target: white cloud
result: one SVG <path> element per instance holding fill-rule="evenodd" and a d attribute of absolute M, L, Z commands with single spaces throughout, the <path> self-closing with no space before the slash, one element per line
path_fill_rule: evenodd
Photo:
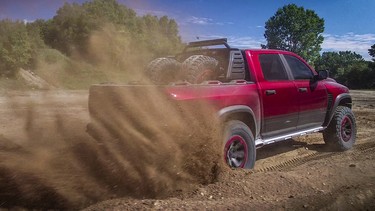
<path fill-rule="evenodd" d="M 375 34 L 360 34 L 348 33 L 343 35 L 338 35 L 324 34 L 325 39 L 322 45 L 322 51 L 352 51 L 357 53 L 363 56 L 367 60 L 372 60 L 368 53 L 368 49 L 375 44 Z M 265 38 L 260 38 L 248 36 L 242 36 L 220 35 L 199 35 L 200 40 L 213 39 L 221 38 L 226 37 L 228 38 L 228 42 L 232 47 L 243 48 L 241 49 L 256 48 L 256 49 L 260 48 L 261 44 L 266 44 Z"/>
<path fill-rule="evenodd" d="M 201 25 L 205 25 L 212 24 L 213 22 L 213 20 L 212 19 L 203 17 L 198 17 L 192 16 L 188 18 L 187 21 L 189 23 L 191 23 Z"/>
<path fill-rule="evenodd" d="M 31 20 L 23 19 L 23 23 L 25 24 L 30 23 L 32 23 L 36 20 Z"/>
<path fill-rule="evenodd" d="M 353 51 L 363 56 L 366 60 L 370 60 L 371 58 L 368 53 L 368 49 L 374 44 L 375 44 L 375 34 L 356 34 L 352 32 L 343 35 L 339 35 L 323 34 L 324 38 L 325 38 L 323 43 L 322 46 L 323 51 Z"/>
<path fill-rule="evenodd" d="M 233 22 L 218 22 L 215 24 L 220 25 L 232 25 L 235 23 Z"/>
<path fill-rule="evenodd" d="M 245 49 L 250 49 L 252 48 L 259 49 L 261 45 L 265 43 L 265 41 L 264 39 L 260 39 L 248 36 L 244 37 L 239 37 L 231 36 L 233 37 L 228 37 L 228 43 L 233 47 L 235 47 Z"/>
<path fill-rule="evenodd" d="M 187 18 L 186 22 L 188 23 L 200 25 L 231 25 L 235 23 L 231 22 L 215 22 L 213 19 L 204 17 L 199 17 L 191 16 Z"/>

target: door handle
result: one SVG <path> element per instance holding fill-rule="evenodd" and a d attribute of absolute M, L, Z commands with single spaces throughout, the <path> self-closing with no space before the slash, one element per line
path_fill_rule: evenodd
<path fill-rule="evenodd" d="M 298 88 L 299 92 L 300 92 L 304 93 L 308 91 L 307 88 Z"/>
<path fill-rule="evenodd" d="M 276 94 L 276 90 L 266 90 L 266 95 L 275 95 Z"/>

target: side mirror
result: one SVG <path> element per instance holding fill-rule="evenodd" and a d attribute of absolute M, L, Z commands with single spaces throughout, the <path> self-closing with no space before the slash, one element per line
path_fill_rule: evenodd
<path fill-rule="evenodd" d="M 315 75 L 314 78 L 316 80 L 323 80 L 328 78 L 329 76 L 329 74 L 328 70 L 320 70 L 319 72 L 318 70 L 318 75 Z"/>

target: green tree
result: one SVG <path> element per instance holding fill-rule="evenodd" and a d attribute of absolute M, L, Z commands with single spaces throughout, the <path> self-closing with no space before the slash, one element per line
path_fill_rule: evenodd
<path fill-rule="evenodd" d="M 140 32 L 135 38 L 137 44 L 148 50 L 154 57 L 164 56 L 178 52 L 182 49 L 182 44 L 181 39 L 178 33 L 178 26 L 176 22 L 172 19 L 170 19 L 166 16 L 159 18 L 156 16 L 146 15 L 141 17 L 138 23 L 138 28 Z"/>
<path fill-rule="evenodd" d="M 65 3 L 62 7 L 58 9 L 57 14 L 53 18 L 48 24 L 48 31 L 45 37 L 45 42 L 53 48 L 57 49 L 65 54 L 70 55 L 74 52 L 84 53 L 87 48 L 87 44 L 88 38 L 90 34 L 93 30 L 98 28 L 97 23 L 93 19 L 89 17 L 87 13 L 82 6 L 76 3 L 71 4 Z"/>
<path fill-rule="evenodd" d="M 47 34 L 48 29 L 48 25 L 49 21 L 46 21 L 42 19 L 38 19 L 34 21 L 33 22 L 27 23 L 26 27 L 29 35 L 35 41 L 33 41 L 38 48 L 42 48 L 46 46 L 45 45 L 44 41 Z"/>
<path fill-rule="evenodd" d="M 321 49 L 321 45 L 324 39 L 322 35 L 324 28 L 324 19 L 319 17 L 313 10 L 305 9 L 294 4 L 290 4 L 278 9 L 274 16 L 271 17 L 265 24 L 265 33 L 264 35 L 267 41 L 267 45 L 262 45 L 262 48 L 278 49 L 290 51 L 297 53 L 309 62 L 314 63 L 319 57 L 319 53 Z"/>
<path fill-rule="evenodd" d="M 151 54 L 155 56 L 160 55 L 165 55 L 172 52 L 181 46 L 181 40 L 178 34 L 178 26 L 176 22 L 166 16 L 159 18 L 155 16 L 148 15 L 141 17 L 137 17 L 135 11 L 117 2 L 117 0 L 94 0 L 83 3 L 82 5 L 75 3 L 72 4 L 66 3 L 58 10 L 56 15 L 51 21 L 47 21 L 42 28 L 46 28 L 47 33 L 44 33 L 45 42 L 50 46 L 68 55 L 77 52 L 82 56 L 88 55 L 87 54 L 90 37 L 94 32 L 102 30 L 108 26 L 113 30 L 113 25 L 120 32 L 130 36 L 130 45 L 126 46 L 138 51 L 141 48 L 148 49 Z"/>
<path fill-rule="evenodd" d="M 115 69 L 124 70 L 131 69 L 135 71 L 153 58 L 163 56 L 174 54 L 182 48 L 182 43 L 178 33 L 178 25 L 174 20 L 164 16 L 160 18 L 156 16 L 147 15 L 139 18 L 134 11 L 119 3 L 115 0 L 93 0 L 80 4 L 74 3 L 72 4 L 66 3 L 59 9 L 53 19 L 44 23 L 39 23 L 46 44 L 60 51 L 69 56 L 74 55 L 78 55 L 87 62 L 97 65 L 101 65 Z"/>
<path fill-rule="evenodd" d="M 373 45 L 372 45 L 370 49 L 367 51 L 369 51 L 369 55 L 372 56 L 374 61 L 375 61 L 375 44 Z"/>
<path fill-rule="evenodd" d="M 338 75 L 337 80 L 352 89 L 357 89 L 370 88 L 371 84 L 368 77 L 371 73 L 370 74 L 371 70 L 369 68 L 368 62 L 364 61 L 360 62 L 356 62 L 349 65 L 345 68 L 343 72 L 342 72 Z"/>
<path fill-rule="evenodd" d="M 12 77 L 17 73 L 18 69 L 25 66 L 29 64 L 30 60 L 32 57 L 32 45 L 30 41 L 26 27 L 24 23 L 19 21 L 13 22 L 10 20 L 1 20 L 0 23 L 0 75 Z"/>
<path fill-rule="evenodd" d="M 370 68 L 368 75 L 365 77 L 367 77 L 369 81 L 372 81 L 369 83 L 370 85 L 369 89 L 370 88 L 374 89 L 375 87 L 375 43 L 374 46 L 373 44 L 369 50 L 369 55 L 372 56 L 372 60 L 373 60 L 369 65 L 369 70 Z"/>
<path fill-rule="evenodd" d="M 364 58 L 360 55 L 354 52 L 348 51 L 341 51 L 337 52 L 323 52 L 321 57 L 316 61 L 316 69 L 321 70 L 329 70 L 330 74 L 331 77 L 335 78 L 340 77 L 340 76 L 345 74 L 346 71 L 348 71 L 348 67 L 353 64 L 356 63 L 360 62 L 364 62 Z"/>
<path fill-rule="evenodd" d="M 35 22 L 29 23 L 26 24 L 26 28 L 28 33 L 28 36 L 30 41 L 32 58 L 28 65 L 31 69 L 35 68 L 36 64 L 37 64 L 37 60 L 39 49 L 46 48 L 46 46 L 43 40 L 45 29 L 45 21 L 41 20 L 36 20 Z"/>
<path fill-rule="evenodd" d="M 110 23 L 122 25 L 126 25 L 131 31 L 136 27 L 136 14 L 134 10 L 128 8 L 124 5 L 118 3 L 117 0 L 94 0 L 85 2 L 82 6 L 87 13 L 89 18 L 95 20 L 101 24 Z"/>
<path fill-rule="evenodd" d="M 316 63 L 317 69 L 325 69 L 330 71 L 330 77 L 335 78 L 338 82 L 347 86 L 352 89 L 365 89 L 375 88 L 375 84 L 374 82 L 375 76 L 375 72 L 373 67 L 372 69 L 370 64 L 374 62 L 365 61 L 363 57 L 355 52 L 347 51 L 342 51 L 338 52 L 324 52 L 320 58 Z"/>
<path fill-rule="evenodd" d="M 58 9 L 57 13 L 48 24 L 48 31 L 45 37 L 46 43 L 52 47 L 57 49 L 68 55 L 77 52 L 84 56 L 87 52 L 89 38 L 92 33 L 97 30 L 101 30 L 106 24 L 112 24 L 126 26 L 128 32 L 134 31 L 136 24 L 136 13 L 132 10 L 123 5 L 119 4 L 116 0 L 94 0 L 86 2 L 81 5 L 76 3 L 71 4 L 65 3 L 62 7 Z"/>

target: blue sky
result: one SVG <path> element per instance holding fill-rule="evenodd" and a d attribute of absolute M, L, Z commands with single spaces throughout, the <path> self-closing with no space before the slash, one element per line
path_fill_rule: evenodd
<path fill-rule="evenodd" d="M 176 20 L 179 25 L 180 34 L 184 42 L 196 40 L 196 37 L 203 39 L 223 37 L 227 37 L 232 46 L 246 48 L 259 48 L 261 43 L 265 44 L 264 33 L 264 26 L 266 21 L 275 13 L 277 9 L 287 4 L 294 3 L 307 9 L 312 9 L 321 17 L 325 19 L 325 30 L 323 34 L 325 39 L 322 45 L 323 51 L 342 51 L 349 50 L 354 51 L 369 59 L 368 50 L 371 45 L 375 44 L 375 0 L 261 0 L 263 1 L 256 0 L 180 0 L 117 0 L 121 3 L 135 10 L 138 15 L 151 14 L 159 16 L 166 15 Z M 32 21 L 39 18 L 46 19 L 52 18 L 55 14 L 57 9 L 62 6 L 64 2 L 77 2 L 81 3 L 86 0 L 0 0 L 0 19 L 8 18 Z"/>

